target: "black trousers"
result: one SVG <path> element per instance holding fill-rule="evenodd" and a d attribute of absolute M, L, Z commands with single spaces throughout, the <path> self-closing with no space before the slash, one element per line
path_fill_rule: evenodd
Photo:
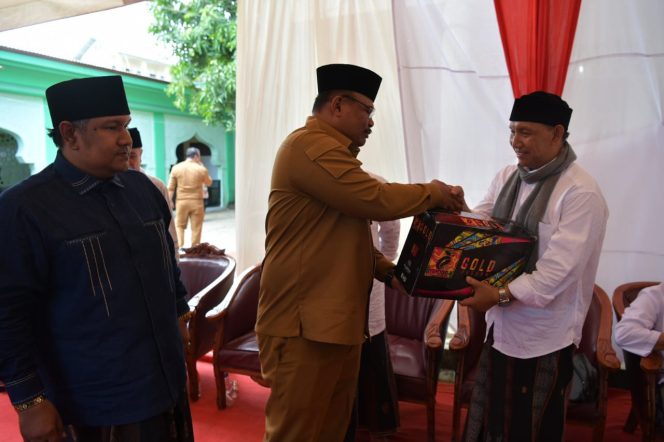
<path fill-rule="evenodd" d="M 389 350 L 386 332 L 383 331 L 364 343 L 362 349 L 358 385 L 358 389 L 350 424 L 344 442 L 353 442 L 356 438 L 356 431 L 358 427 L 367 428 L 372 435 L 379 436 L 384 436 L 395 433 L 400 425 L 399 418 L 398 399 L 396 382 L 389 354 Z"/>

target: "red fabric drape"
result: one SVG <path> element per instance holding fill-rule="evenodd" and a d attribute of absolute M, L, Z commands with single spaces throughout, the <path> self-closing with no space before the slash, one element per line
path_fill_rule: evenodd
<path fill-rule="evenodd" d="M 580 8 L 581 0 L 494 0 L 500 32 L 514 95 L 516 98 L 536 90 L 542 90 L 559 95 L 562 95 Z"/>

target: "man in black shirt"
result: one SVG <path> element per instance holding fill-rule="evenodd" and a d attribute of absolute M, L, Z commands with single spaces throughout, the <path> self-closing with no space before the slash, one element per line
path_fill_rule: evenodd
<path fill-rule="evenodd" d="M 50 135 L 59 149 L 55 161 L 42 171 L 7 190 L 0 197 L 0 241 L 4 249 L 0 257 L 0 376 L 18 413 L 20 430 L 25 440 L 60 440 L 64 436 L 78 441 L 119 440 L 146 441 L 193 441 L 193 436 L 185 386 L 185 366 L 178 318 L 187 319 L 189 309 L 174 257 L 173 243 L 166 230 L 172 215 L 162 195 L 142 172 L 127 171 L 132 140 L 127 128 L 131 120 L 121 76 L 111 76 L 70 80 L 52 86 L 45 91 L 53 125 Z"/>

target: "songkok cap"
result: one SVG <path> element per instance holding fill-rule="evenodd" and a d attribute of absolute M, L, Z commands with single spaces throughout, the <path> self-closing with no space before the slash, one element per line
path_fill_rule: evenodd
<path fill-rule="evenodd" d="M 357 92 L 362 94 L 374 101 L 382 80 L 381 77 L 372 71 L 358 66 L 347 64 L 329 64 L 317 68 L 317 73 L 318 93 L 331 90 L 348 90 Z"/>
<path fill-rule="evenodd" d="M 556 95 L 542 91 L 536 91 L 516 99 L 514 103 L 510 117 L 510 121 L 518 121 L 535 122 L 554 126 L 559 124 L 564 126 L 567 131 L 572 113 L 572 110 L 566 102 Z"/>
<path fill-rule="evenodd" d="M 61 121 L 73 121 L 106 116 L 129 115 L 130 113 L 121 76 L 111 76 L 93 77 L 69 80 L 50 86 L 46 91 L 46 97 L 52 121 L 53 128 L 57 128 Z"/>
<path fill-rule="evenodd" d="M 139 130 L 136 128 L 130 128 L 128 129 L 132 139 L 132 148 L 142 148 L 142 142 Z"/>

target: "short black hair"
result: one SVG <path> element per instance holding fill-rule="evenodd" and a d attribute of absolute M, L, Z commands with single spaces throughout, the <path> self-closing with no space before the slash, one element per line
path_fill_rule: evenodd
<path fill-rule="evenodd" d="M 316 97 L 312 108 L 312 112 L 320 111 L 325 103 L 329 102 L 333 96 L 348 94 L 352 93 L 352 91 L 345 90 L 341 90 L 337 89 L 338 90 L 328 90 L 320 92 Z"/>
<path fill-rule="evenodd" d="M 51 138 L 52 138 L 55 145 L 59 148 L 63 148 L 63 139 L 58 127 L 54 128 L 48 129 L 46 134 Z M 80 120 L 73 121 L 70 123 L 78 129 L 84 129 L 89 121 L 89 119 L 84 119 Z"/>
<path fill-rule="evenodd" d="M 328 102 L 332 96 L 337 94 L 337 91 L 331 90 L 326 90 L 328 91 L 323 91 L 318 94 L 315 99 L 312 108 L 312 112 L 320 111 L 324 104 Z"/>

